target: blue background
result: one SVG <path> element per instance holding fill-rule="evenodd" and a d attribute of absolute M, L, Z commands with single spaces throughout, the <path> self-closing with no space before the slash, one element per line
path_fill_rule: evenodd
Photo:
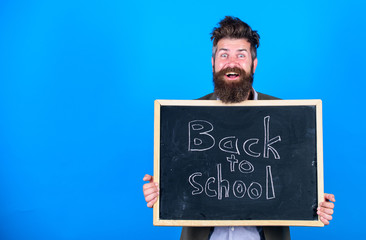
<path fill-rule="evenodd" d="M 326 228 L 293 227 L 291 232 L 294 239 L 333 239 L 362 238 L 364 210 L 365 134 L 364 100 L 366 76 L 365 4 L 361 1 L 191 1 L 137 1 L 133 2 L 113 1 L 1 1 L 0 3 L 0 239 L 11 240 L 42 239 L 179 239 L 180 227 L 152 227 L 152 210 L 147 208 L 142 193 L 143 175 L 153 172 L 153 100 L 158 99 L 195 99 L 212 91 L 211 54 L 210 31 L 226 15 L 236 16 L 249 23 L 261 35 L 261 44 L 258 50 L 258 64 L 254 84 L 256 90 L 285 99 L 323 99 L 325 190 L 336 195 L 337 202 L 333 221 Z"/>

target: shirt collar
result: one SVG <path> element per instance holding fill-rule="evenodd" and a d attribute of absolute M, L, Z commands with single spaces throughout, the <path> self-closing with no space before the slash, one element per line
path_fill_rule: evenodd
<path fill-rule="evenodd" d="M 258 94 L 253 87 L 253 100 L 258 100 Z"/>

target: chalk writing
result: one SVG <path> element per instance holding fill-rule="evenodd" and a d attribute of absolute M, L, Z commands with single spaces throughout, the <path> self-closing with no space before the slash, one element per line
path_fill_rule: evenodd
<path fill-rule="evenodd" d="M 203 120 L 195 120 L 188 123 L 189 132 L 188 130 L 189 136 L 188 152 L 189 151 L 205 151 L 211 149 L 215 144 L 215 140 L 213 136 L 208 133 L 213 130 L 213 126 L 210 122 Z"/>
<path fill-rule="evenodd" d="M 194 120 L 188 123 L 188 151 L 205 151 L 209 150 L 214 147 L 216 142 L 215 137 L 211 133 L 214 129 L 213 124 L 205 120 Z M 266 116 L 264 119 L 264 125 L 263 158 L 269 158 L 269 151 L 273 154 L 275 159 L 280 159 L 280 156 L 277 150 L 272 145 L 282 140 L 280 136 L 270 138 L 269 124 L 270 120 L 270 116 Z M 221 139 L 218 146 L 221 151 L 240 155 L 238 144 L 238 138 L 235 136 L 229 136 Z M 248 156 L 255 157 L 260 157 L 261 153 L 255 152 L 251 149 L 253 145 L 258 144 L 259 140 L 258 138 L 251 138 L 244 141 L 243 146 L 243 150 Z"/>
<path fill-rule="evenodd" d="M 255 138 L 250 139 L 246 140 L 243 144 L 243 149 L 246 154 L 253 157 L 259 157 L 260 155 L 260 153 L 255 152 L 251 150 L 251 146 L 257 144 L 258 144 L 259 139 Z M 247 145 L 248 144 L 250 145 Z"/>
<path fill-rule="evenodd" d="M 281 140 L 280 136 L 277 136 L 271 139 L 269 139 L 269 124 L 270 116 L 266 116 L 264 119 L 264 124 L 265 132 L 264 130 L 265 135 L 264 140 L 264 158 L 269 158 L 269 151 L 271 151 L 274 155 L 275 159 L 280 159 L 280 157 L 277 151 L 271 145 Z"/>
<path fill-rule="evenodd" d="M 221 139 L 221 141 L 219 143 L 219 149 L 225 152 L 232 153 L 240 155 L 240 153 L 237 145 L 238 143 L 238 139 L 235 139 L 235 136 L 231 136 Z M 235 146 L 233 141 L 233 140 L 235 140 Z"/>
<path fill-rule="evenodd" d="M 235 136 L 231 135 L 221 139 L 218 144 L 218 148 L 223 152 L 231 154 L 226 157 L 226 161 L 216 164 L 216 176 L 208 176 L 205 181 L 203 173 L 199 171 L 194 173 L 189 176 L 188 181 L 193 189 L 191 195 L 198 195 L 203 194 L 211 198 L 216 198 L 221 201 L 224 198 L 229 198 L 231 194 L 236 198 L 242 198 L 246 196 L 250 199 L 255 200 L 260 198 L 263 194 L 263 185 L 265 189 L 265 198 L 268 200 L 276 198 L 271 166 L 267 165 L 265 169 L 265 178 L 262 182 L 258 179 L 249 182 L 247 177 L 245 181 L 241 179 L 235 179 L 233 183 L 223 176 L 222 164 L 229 163 L 230 173 L 234 173 L 237 169 L 241 174 L 249 174 L 255 171 L 254 165 L 248 160 L 241 158 L 238 146 L 239 139 Z M 206 120 L 193 120 L 188 123 L 188 151 L 207 151 L 215 147 L 216 141 L 214 134 L 214 125 Z M 276 136 L 270 139 L 270 116 L 266 116 L 263 120 L 264 131 L 263 150 L 263 158 L 269 159 L 271 152 L 274 159 L 280 159 L 280 155 L 275 147 L 275 143 L 280 142 L 282 137 Z M 262 153 L 254 151 L 254 146 L 260 143 L 260 138 L 250 138 L 245 140 L 242 146 L 244 153 L 250 157 L 259 158 Z"/>
<path fill-rule="evenodd" d="M 222 168 L 221 164 L 217 164 L 217 178 L 213 177 L 209 177 L 206 181 L 203 188 L 200 179 L 196 180 L 195 177 L 202 177 L 202 172 L 196 172 L 191 175 L 190 176 L 188 181 L 193 188 L 192 195 L 200 194 L 204 192 L 208 197 L 217 197 L 220 201 L 224 197 L 230 197 L 230 184 L 229 180 L 224 179 L 222 175 Z M 251 182 L 248 188 L 247 188 L 245 183 L 241 180 L 236 180 L 232 186 L 232 194 L 237 198 L 243 198 L 247 191 L 249 199 L 259 199 L 262 195 L 262 185 L 257 182 Z M 275 195 L 273 183 L 271 168 L 270 166 L 266 166 L 266 199 L 271 199 L 275 198 Z M 214 185 L 217 180 L 217 192 L 213 185 Z"/>
<path fill-rule="evenodd" d="M 274 188 L 272 175 L 271 166 L 266 166 L 266 197 L 267 199 L 271 199 L 275 198 L 275 193 Z"/>
<path fill-rule="evenodd" d="M 234 157 L 236 156 L 232 154 L 231 157 L 227 157 L 227 161 L 230 162 L 230 168 L 231 172 L 234 172 L 235 170 L 235 163 L 236 163 L 240 162 Z"/>

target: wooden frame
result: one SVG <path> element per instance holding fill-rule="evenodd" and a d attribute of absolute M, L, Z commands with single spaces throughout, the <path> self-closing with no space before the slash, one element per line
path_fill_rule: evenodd
<path fill-rule="evenodd" d="M 318 203 L 324 201 L 323 164 L 323 146 L 322 123 L 322 104 L 321 100 L 271 100 L 245 101 L 241 103 L 229 104 L 225 104 L 220 101 L 212 100 L 155 100 L 154 127 L 154 181 L 159 183 L 160 177 L 160 110 L 161 106 L 228 106 L 226 107 L 235 106 L 316 106 L 316 121 L 317 175 L 317 190 L 318 195 L 317 199 Z M 159 226 L 324 226 L 318 216 L 318 220 L 282 220 L 202 220 L 164 220 L 159 218 L 159 199 L 154 206 L 153 215 L 153 224 Z"/>

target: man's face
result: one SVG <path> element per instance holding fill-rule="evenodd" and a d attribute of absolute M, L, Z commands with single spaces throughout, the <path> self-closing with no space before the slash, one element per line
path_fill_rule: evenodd
<path fill-rule="evenodd" d="M 214 60 L 212 57 L 213 75 L 215 88 L 215 92 L 222 101 L 227 103 L 240 102 L 248 99 L 249 95 L 252 90 L 253 74 L 256 68 L 257 60 L 256 58 L 253 62 L 250 49 L 250 43 L 245 39 L 230 39 L 227 38 L 219 40 L 217 45 L 217 49 Z"/>
<path fill-rule="evenodd" d="M 219 40 L 217 44 L 217 48 L 215 56 L 215 61 L 212 57 L 212 66 L 214 72 L 218 72 L 223 69 L 229 68 L 233 68 L 235 67 L 243 69 L 247 73 L 251 73 L 251 69 L 253 64 L 253 72 L 254 74 L 257 64 L 257 59 L 255 59 L 253 63 L 250 49 L 251 45 L 246 39 L 235 39 L 226 38 Z M 233 74 L 225 77 L 225 81 L 234 81 L 238 80 L 239 76 Z"/>

